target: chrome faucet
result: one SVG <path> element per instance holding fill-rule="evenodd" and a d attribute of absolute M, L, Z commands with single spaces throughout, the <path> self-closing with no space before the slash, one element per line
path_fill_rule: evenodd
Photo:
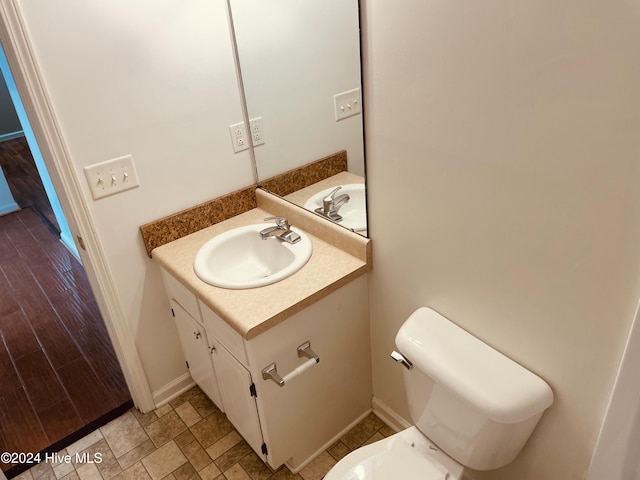
<path fill-rule="evenodd" d="M 337 212 L 341 207 L 350 200 L 350 196 L 347 194 L 343 194 L 336 197 L 336 193 L 343 187 L 339 186 L 323 199 L 323 206 L 316 209 L 314 211 L 336 222 L 342 221 L 343 217 Z"/>
<path fill-rule="evenodd" d="M 264 241 L 270 237 L 275 237 L 292 245 L 302 239 L 299 234 L 290 230 L 291 226 L 286 217 L 278 216 L 264 218 L 264 221 L 275 220 L 276 224 L 275 226 L 268 227 L 260 231 L 260 236 Z"/>

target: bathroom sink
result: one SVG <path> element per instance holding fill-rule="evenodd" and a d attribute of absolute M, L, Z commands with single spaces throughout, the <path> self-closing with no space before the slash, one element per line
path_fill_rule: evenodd
<path fill-rule="evenodd" d="M 364 184 L 347 184 L 342 186 L 336 195 L 348 194 L 351 199 L 340 208 L 338 213 L 342 216 L 342 220 L 335 223 L 356 231 L 363 231 L 367 229 L 366 214 L 365 188 Z M 323 206 L 323 199 L 334 191 L 336 187 L 332 187 L 321 191 L 309 198 L 304 204 L 304 208 L 313 211 Z"/>
<path fill-rule="evenodd" d="M 290 229 L 300 235 L 300 240 L 293 244 L 288 243 L 276 237 L 261 239 L 260 231 L 274 224 L 265 223 L 239 227 L 216 236 L 204 244 L 197 253 L 194 262 L 194 271 L 201 280 L 213 286 L 231 289 L 248 289 L 273 284 L 295 273 L 306 264 L 312 253 L 311 239 L 304 233 L 297 229 Z"/>

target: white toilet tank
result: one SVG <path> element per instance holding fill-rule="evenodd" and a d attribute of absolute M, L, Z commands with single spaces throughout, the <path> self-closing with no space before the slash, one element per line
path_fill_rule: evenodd
<path fill-rule="evenodd" d="M 498 468 L 512 461 L 523 447 L 544 411 L 553 403 L 553 393 L 545 381 L 473 336 L 430 308 L 422 307 L 415 311 L 401 327 L 396 337 L 396 345 L 402 355 L 412 363 L 412 368 L 404 370 L 411 414 L 416 426 L 440 448 L 463 465 L 478 470 L 488 470 Z"/>

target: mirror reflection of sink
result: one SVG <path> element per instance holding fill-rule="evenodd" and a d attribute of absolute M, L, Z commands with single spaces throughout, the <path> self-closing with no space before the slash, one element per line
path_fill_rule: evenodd
<path fill-rule="evenodd" d="M 262 239 L 259 232 L 274 224 L 265 223 L 239 227 L 216 236 L 204 244 L 197 253 L 194 262 L 194 271 L 201 280 L 213 286 L 231 289 L 247 289 L 273 284 L 295 273 L 306 264 L 312 253 L 311 239 L 304 233 L 297 229 L 291 229 L 299 234 L 301 239 L 295 243 L 291 244 L 274 237 Z"/>
<path fill-rule="evenodd" d="M 342 220 L 335 223 L 356 231 L 363 231 L 367 229 L 366 218 L 366 211 L 365 188 L 364 184 L 348 184 L 341 185 L 341 189 L 335 195 L 349 194 L 350 200 L 340 208 L 338 213 L 342 216 Z M 332 187 L 321 191 L 309 198 L 304 204 L 304 208 L 313 211 L 323 206 L 323 199 L 333 191 L 337 187 Z"/>

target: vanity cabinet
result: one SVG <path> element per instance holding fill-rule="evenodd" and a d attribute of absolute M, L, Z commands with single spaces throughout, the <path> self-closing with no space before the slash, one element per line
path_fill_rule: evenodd
<path fill-rule="evenodd" d="M 216 370 L 212 363 L 213 345 L 208 341 L 204 326 L 199 323 L 184 310 L 174 299 L 170 299 L 172 311 L 180 341 L 190 374 L 193 379 L 210 399 L 224 412 L 223 403 L 217 377 Z"/>
<path fill-rule="evenodd" d="M 190 371 L 194 380 L 225 412 L 229 420 L 258 455 L 274 469 L 284 464 L 295 473 L 324 450 L 332 445 L 371 410 L 372 387 L 366 274 L 355 279 L 321 299 L 299 307 L 296 312 L 255 334 L 242 335 L 219 316 L 203 301 L 163 269 L 163 278 L 174 309 L 181 312 L 176 318 L 185 355 L 190 363 Z M 204 336 L 209 353 L 209 374 L 191 368 L 191 357 Z M 277 369 L 278 374 L 287 380 L 283 386 L 262 373 L 272 363 Z M 298 352 L 298 347 L 308 343 L 320 360 L 316 363 Z M 206 391 L 204 386 L 214 380 L 219 389 Z M 308 366 L 298 375 L 288 375 L 303 365 Z M 189 331 L 201 326 L 205 332 L 198 335 Z M 208 365 L 198 353 L 198 365 Z"/>
<path fill-rule="evenodd" d="M 162 270 L 162 275 L 169 298 L 172 312 L 180 341 L 190 374 L 193 380 L 227 417 L 244 439 L 262 459 L 266 461 L 266 456 L 256 402 L 255 386 L 251 374 L 245 365 L 248 363 L 243 338 L 205 305 L 197 300 L 196 296 L 166 271 Z"/>
<path fill-rule="evenodd" d="M 265 459 L 263 448 L 264 443 L 262 435 L 256 402 L 256 390 L 250 372 L 239 362 L 213 337 L 209 337 L 211 344 L 215 346 L 216 350 L 214 354 L 216 371 L 220 384 L 224 386 L 221 392 L 226 415 L 235 428 L 258 455 Z"/>

